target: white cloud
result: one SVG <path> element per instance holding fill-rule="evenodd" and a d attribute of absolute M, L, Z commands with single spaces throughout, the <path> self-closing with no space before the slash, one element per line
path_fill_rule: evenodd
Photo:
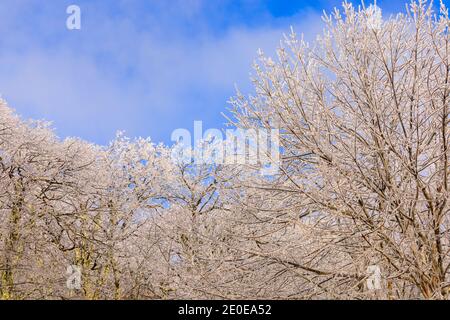
<path fill-rule="evenodd" d="M 158 20 L 150 22 L 135 20 L 142 1 L 126 1 L 128 11 L 118 16 L 91 2 L 81 8 L 85 20 L 81 33 L 72 33 L 64 29 L 64 12 L 59 18 L 59 10 L 64 6 L 51 6 L 48 1 L 32 19 L 32 6 L 26 6 L 33 0 L 21 0 L 15 6 L 12 2 L 0 4 L 0 12 L 8 9 L 8 19 L 0 21 L 0 42 L 3 48 L 0 54 L 0 91 L 18 111 L 25 115 L 53 120 L 58 132 L 64 135 L 80 135 L 85 138 L 105 142 L 113 137 L 116 130 L 124 129 L 133 135 L 150 135 L 160 139 L 169 139 L 172 130 L 194 118 L 201 119 L 223 111 L 228 97 L 223 95 L 232 94 L 235 83 L 244 87 L 248 86 L 252 60 L 256 55 L 256 50 L 261 47 L 268 53 L 273 52 L 284 32 L 289 32 L 289 21 L 278 20 L 276 24 L 267 24 L 255 27 L 241 25 L 228 28 L 218 34 L 202 27 L 196 29 L 198 33 L 187 36 L 175 22 L 171 27 L 170 17 L 177 19 L 176 12 L 182 12 L 182 19 L 202 25 L 205 21 L 195 22 L 204 3 L 199 0 L 190 0 L 190 9 L 177 10 L 172 13 L 163 11 Z M 319 16 L 314 11 L 294 18 L 297 32 L 306 31 L 310 36 L 320 30 Z M 178 6 L 186 6 L 186 2 L 179 0 Z M 163 9 L 167 8 L 167 2 L 160 2 Z M 158 19 L 158 15 L 153 13 L 152 18 Z M 27 21 L 33 25 L 23 25 Z M 20 27 L 12 32 L 14 26 Z"/>

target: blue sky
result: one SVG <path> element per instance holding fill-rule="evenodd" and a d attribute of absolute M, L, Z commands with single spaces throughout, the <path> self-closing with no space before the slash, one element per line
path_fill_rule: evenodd
<path fill-rule="evenodd" d="M 84 0 L 0 0 L 0 95 L 25 118 L 44 119 L 52 121 L 59 137 L 75 136 L 104 145 L 113 138 L 117 130 L 123 130 L 130 136 L 150 136 L 154 141 L 169 143 L 172 130 L 179 128 L 192 130 L 194 120 L 202 120 L 205 128 L 222 128 L 225 121 L 221 114 L 227 107 L 227 101 L 234 93 L 235 84 L 244 92 L 251 91 L 250 80 L 251 64 L 259 47 L 272 56 L 282 36 L 293 26 L 297 33 L 304 33 L 309 40 L 322 30 L 320 18 L 323 10 L 329 11 L 342 2 L 331 0 L 267 0 Z M 82 29 L 78 31 L 66 30 L 66 7 L 71 4 L 79 5 L 82 11 Z M 404 0 L 378 0 L 378 4 L 385 14 L 404 11 Z"/>

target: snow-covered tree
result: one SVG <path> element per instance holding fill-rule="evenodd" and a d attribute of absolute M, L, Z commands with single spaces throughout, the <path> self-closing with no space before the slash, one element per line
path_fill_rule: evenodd
<path fill-rule="evenodd" d="M 74 138 L 58 139 L 47 122 L 21 120 L 5 102 L 0 101 L 0 299 L 177 299 L 181 298 L 258 299 L 406 299 L 411 298 L 448 299 L 450 295 L 449 175 L 450 23 L 447 8 L 442 4 L 437 15 L 428 1 L 412 1 L 408 13 L 386 18 L 377 6 L 355 8 L 349 3 L 325 18 L 326 30 L 312 45 L 307 44 L 293 32 L 282 43 L 275 60 L 261 53 L 255 68 L 255 93 L 247 97 L 240 93 L 232 100 L 231 123 L 236 128 L 254 131 L 280 129 L 280 155 L 278 172 L 262 175 L 259 160 L 231 164 L 174 157 L 180 149 L 155 144 L 149 139 L 128 139 L 121 133 L 107 146 L 99 146 Z M 72 266 L 79 268 L 82 276 L 79 286 L 68 286 L 67 271 Z M 202 141 L 201 155 L 212 160 L 217 141 Z"/>
<path fill-rule="evenodd" d="M 320 297 L 369 297 L 381 294 L 383 298 L 448 298 L 450 290 L 449 219 L 449 103 L 450 41 L 448 12 L 442 3 L 438 16 L 434 14 L 431 2 L 419 1 L 411 4 L 407 13 L 383 20 L 374 7 L 355 9 L 350 3 L 344 3 L 343 12 L 337 10 L 330 16 L 325 16 L 326 31 L 311 47 L 293 33 L 286 38 L 276 61 L 262 55 L 256 67 L 255 87 L 257 95 L 247 98 L 239 94 L 233 103 L 237 126 L 244 128 L 276 126 L 280 128 L 283 156 L 280 174 L 255 184 L 251 209 L 255 224 L 272 229 L 270 234 L 259 232 L 263 244 L 259 251 L 261 259 L 278 264 L 277 271 L 310 283 L 311 289 L 304 294 Z M 371 292 L 364 286 L 371 266 L 378 266 L 383 276 L 380 293 Z M 297 298 L 307 285 L 291 293 Z M 263 194 L 265 199 L 264 204 L 258 200 Z"/>

